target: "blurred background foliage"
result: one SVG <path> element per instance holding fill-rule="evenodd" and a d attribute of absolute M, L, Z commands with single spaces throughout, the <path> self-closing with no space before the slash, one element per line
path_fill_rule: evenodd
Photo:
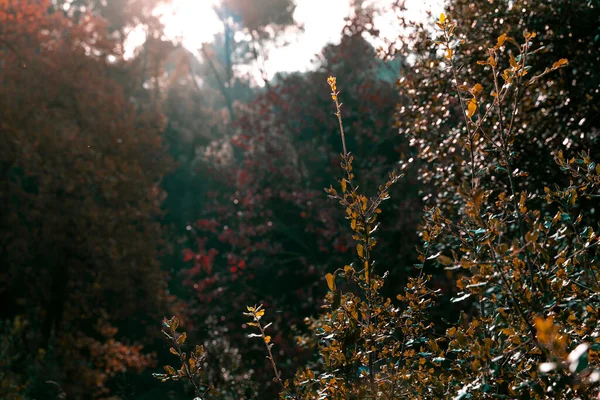
<path fill-rule="evenodd" d="M 275 398 L 279 391 L 261 346 L 247 337 L 245 305 L 262 303 L 274 312 L 274 350 L 284 377 L 291 378 L 297 369 L 314 361 L 315 354 L 296 339 L 309 331 L 303 319 L 320 314 L 326 291 L 325 274 L 349 262 L 354 248 L 352 233 L 344 228 L 345 214 L 322 191 L 339 177 L 340 152 L 338 131 L 326 85 L 327 76 L 335 75 L 342 83 L 347 145 L 356 158 L 359 186 L 372 193 L 394 168 L 406 174 L 390 191 L 392 200 L 382 206 L 385 215 L 374 254 L 380 271 L 390 271 L 383 294 L 394 298 L 421 262 L 415 247 L 422 246 L 423 206 L 438 206 L 451 220 L 460 222 L 462 205 L 457 192 L 469 171 L 464 168 L 459 103 L 441 94 L 454 91 L 443 58 L 432 48 L 436 16 L 423 21 L 409 21 L 402 1 L 377 2 L 353 1 L 338 43 L 326 45 L 316 56 L 316 67 L 308 72 L 280 73 L 270 79 L 264 68 L 268 47 L 285 45 L 289 33 L 303 30 L 294 19 L 295 2 L 291 0 L 223 0 L 214 7 L 223 28 L 212 41 L 193 51 L 164 36 L 164 27 L 154 11 L 169 0 L 0 0 L 0 305 L 0 397 L 10 399 L 190 399 L 191 387 L 155 381 L 150 374 L 174 357 L 163 347 L 159 323 L 164 315 L 178 315 L 191 342 L 205 345 L 204 379 L 216 387 L 207 395 L 221 399 Z M 564 57 L 570 62 L 525 94 L 514 123 L 514 168 L 529 175 L 518 181 L 541 204 L 545 187 L 569 184 L 569 178 L 554 161 L 560 149 L 569 154 L 600 149 L 600 8 L 594 0 L 448 0 L 445 6 L 457 27 L 459 80 L 491 87 L 494 83 L 474 69 L 502 33 L 521 39 L 523 30 L 537 33 L 536 43 L 544 47 L 529 64 L 537 71 Z M 424 267 L 440 297 L 430 316 L 438 334 L 476 305 L 450 301 L 457 295 L 454 273 L 435 262 Z M 384 13 L 395 15 L 402 35 L 393 41 L 380 35 L 374 20 Z M 598 199 L 581 199 L 580 211 L 589 225 L 598 226 Z M 144 30 L 145 40 L 127 57 L 127 37 L 136 29 Z M 505 187 L 506 182 L 485 174 L 481 178 L 491 190 Z M 447 252 L 458 242 L 444 241 L 433 252 Z M 502 164 L 485 156 L 476 169 Z"/>

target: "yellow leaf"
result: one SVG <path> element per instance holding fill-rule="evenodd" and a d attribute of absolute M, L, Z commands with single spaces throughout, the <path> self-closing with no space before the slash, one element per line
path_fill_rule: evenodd
<path fill-rule="evenodd" d="M 356 248 L 358 256 L 361 258 L 363 258 L 364 251 L 363 251 L 364 249 L 362 244 L 358 244 Z"/>
<path fill-rule="evenodd" d="M 350 265 L 346 265 L 345 267 L 344 265 L 344 271 L 347 276 L 350 276 L 354 271 L 354 270 Z"/>
<path fill-rule="evenodd" d="M 180 345 L 184 343 L 186 339 L 187 336 L 185 332 L 181 334 L 177 340 L 177 343 Z"/>
<path fill-rule="evenodd" d="M 510 66 L 514 68 L 518 66 L 518 64 L 515 57 L 511 53 L 509 61 L 510 65 Z"/>
<path fill-rule="evenodd" d="M 342 192 L 345 193 L 346 191 L 347 184 L 345 179 L 342 179 L 340 183 L 341 183 Z"/>
<path fill-rule="evenodd" d="M 444 13 L 441 13 L 440 16 L 440 23 L 443 24 L 445 23 L 446 19 L 446 17 Z"/>
<path fill-rule="evenodd" d="M 266 344 L 269 344 L 271 340 L 271 336 L 265 336 L 264 340 Z"/>
<path fill-rule="evenodd" d="M 555 69 L 559 68 L 567 64 L 568 64 L 568 60 L 566 58 L 562 58 L 553 64 L 552 68 Z"/>
<path fill-rule="evenodd" d="M 178 353 L 176 349 L 172 347 L 171 346 L 170 351 L 171 353 L 175 355 L 178 355 Z"/>
<path fill-rule="evenodd" d="M 453 55 L 453 50 L 451 49 L 447 49 L 447 52 L 445 56 L 447 59 L 451 59 Z"/>
<path fill-rule="evenodd" d="M 327 284 L 330 290 L 333 291 L 335 290 L 335 278 L 333 274 L 329 273 L 325 276 L 327 283 Z"/>
<path fill-rule="evenodd" d="M 262 309 L 258 311 L 255 314 L 255 316 L 259 319 L 263 316 L 265 312 L 264 309 Z"/>
<path fill-rule="evenodd" d="M 497 47 L 499 47 L 503 45 L 506 40 L 507 36 L 506 34 L 502 34 L 502 35 L 498 37 L 497 42 L 496 48 Z"/>
<path fill-rule="evenodd" d="M 481 84 L 477 83 L 472 89 L 471 91 L 474 96 L 478 96 L 483 90 L 483 86 Z"/>
<path fill-rule="evenodd" d="M 451 265 L 453 262 L 451 258 L 444 255 L 440 255 L 437 259 L 442 265 L 447 266 Z"/>
<path fill-rule="evenodd" d="M 175 375 L 176 373 L 175 369 L 172 367 L 168 365 L 166 366 L 164 366 L 165 371 L 169 374 L 171 375 Z"/>
<path fill-rule="evenodd" d="M 473 98 L 469 101 L 467 114 L 468 118 L 472 118 L 472 117 L 475 113 L 477 109 L 477 103 L 475 99 L 476 98 Z"/>

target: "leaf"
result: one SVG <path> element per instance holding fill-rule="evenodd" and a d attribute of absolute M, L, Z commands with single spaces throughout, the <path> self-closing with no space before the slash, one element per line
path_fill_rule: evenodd
<path fill-rule="evenodd" d="M 168 374 L 172 375 L 176 375 L 176 372 L 174 368 L 168 365 L 164 366 L 164 368 Z"/>
<path fill-rule="evenodd" d="M 561 59 L 556 62 L 554 64 L 553 62 L 552 69 L 556 69 L 561 67 L 567 64 L 568 64 L 568 59 L 564 58 Z"/>
<path fill-rule="evenodd" d="M 478 96 L 483 90 L 483 86 L 481 84 L 477 83 L 471 90 L 471 92 L 474 96 Z"/>
<path fill-rule="evenodd" d="M 586 343 L 582 343 L 575 348 L 568 356 L 567 361 L 569 364 L 569 370 L 573 373 L 578 373 L 584 370 L 588 365 L 588 355 L 589 345 Z"/>
<path fill-rule="evenodd" d="M 506 34 L 503 34 L 499 36 L 497 40 L 497 44 L 496 47 L 498 48 L 502 46 L 506 40 L 507 36 Z"/>
<path fill-rule="evenodd" d="M 195 257 L 195 253 L 191 250 L 189 249 L 185 249 L 183 252 L 183 261 L 186 262 L 190 261 L 191 260 Z"/>
<path fill-rule="evenodd" d="M 556 369 L 557 367 L 557 363 L 553 362 L 547 362 L 540 364 L 539 369 L 539 371 L 542 373 L 548 373 Z"/>
<path fill-rule="evenodd" d="M 264 336 L 266 337 L 264 339 L 265 343 L 269 344 L 271 340 L 271 336 Z"/>
<path fill-rule="evenodd" d="M 453 55 L 453 50 L 449 48 L 448 47 L 447 52 L 445 56 L 446 59 L 451 59 Z"/>
<path fill-rule="evenodd" d="M 453 262 L 453 260 L 451 258 L 444 255 L 439 255 L 437 258 L 437 259 L 442 265 L 447 266 L 451 265 Z"/>
<path fill-rule="evenodd" d="M 334 294 L 333 300 L 331 306 L 332 310 L 336 310 L 340 307 L 341 301 L 341 296 L 340 291 L 335 291 Z"/>
<path fill-rule="evenodd" d="M 515 68 L 519 65 L 518 64 L 515 57 L 511 53 L 509 61 L 511 67 Z"/>
<path fill-rule="evenodd" d="M 333 274 L 329 273 L 327 273 L 325 277 L 329 288 L 331 291 L 335 291 L 335 278 Z"/>
<path fill-rule="evenodd" d="M 454 303 L 463 301 L 464 300 L 465 300 L 471 296 L 471 293 L 467 293 L 459 297 L 451 298 L 451 300 L 450 301 Z"/>
<path fill-rule="evenodd" d="M 340 184 L 341 184 L 342 192 L 344 193 L 346 192 L 347 184 L 345 179 L 341 179 Z"/>
<path fill-rule="evenodd" d="M 177 340 L 177 344 L 182 345 L 185 341 L 187 337 L 187 335 L 184 331 L 179 337 Z"/>
<path fill-rule="evenodd" d="M 358 256 L 361 258 L 363 258 L 364 253 L 364 249 L 362 244 L 358 244 L 356 248 Z"/>
<path fill-rule="evenodd" d="M 446 17 L 444 13 L 441 13 L 440 16 L 440 23 L 443 24 L 445 23 L 446 19 Z"/>
<path fill-rule="evenodd" d="M 173 347 L 171 347 L 170 350 L 171 353 L 175 355 L 179 355 L 179 354 L 175 348 Z"/>
<path fill-rule="evenodd" d="M 468 119 L 472 118 L 475 113 L 477 109 L 477 103 L 474 97 L 469 102 L 468 106 L 467 115 Z"/>

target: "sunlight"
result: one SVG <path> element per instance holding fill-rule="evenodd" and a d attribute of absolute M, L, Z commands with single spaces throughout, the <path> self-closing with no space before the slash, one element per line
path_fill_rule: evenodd
<path fill-rule="evenodd" d="M 298 0 L 294 16 L 295 20 L 304 26 L 304 31 L 298 35 L 288 37 L 290 44 L 284 47 L 268 49 L 268 59 L 264 66 L 269 77 L 280 71 L 303 71 L 310 68 L 314 56 L 328 43 L 339 41 L 341 31 L 344 25 L 344 18 L 348 15 L 350 8 L 348 0 Z M 184 46 L 191 51 L 197 51 L 203 43 L 212 41 L 214 35 L 222 30 L 221 24 L 212 8 L 220 0 L 174 0 L 171 6 L 159 8 L 158 12 L 163 15 L 162 19 L 165 24 L 165 33 L 168 37 L 181 40 Z M 407 1 L 408 10 L 406 14 L 409 19 L 422 20 L 426 18 L 425 10 L 439 12 L 443 0 L 423 0 L 419 1 Z M 392 38 L 397 36 L 398 30 L 395 24 L 395 16 L 379 17 L 376 21 L 384 37 Z M 373 0 L 374 3 L 387 4 L 390 0 Z"/>
<path fill-rule="evenodd" d="M 191 51 L 198 50 L 203 43 L 212 41 L 214 35 L 222 30 L 221 24 L 217 16 L 213 10 L 213 6 L 220 0 L 173 0 L 173 3 L 167 7 L 162 7 L 158 10 L 159 14 L 163 14 L 162 20 L 165 25 L 165 33 L 168 37 L 181 39 L 184 46 Z"/>

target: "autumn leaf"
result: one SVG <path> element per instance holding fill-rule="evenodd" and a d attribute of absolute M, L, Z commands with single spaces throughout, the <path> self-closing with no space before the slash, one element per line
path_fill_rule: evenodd
<path fill-rule="evenodd" d="M 497 39 L 497 43 L 496 47 L 498 48 L 502 46 L 505 42 L 507 37 L 507 34 L 501 34 Z"/>
<path fill-rule="evenodd" d="M 180 345 L 182 345 L 185 341 L 187 337 L 187 335 L 184 331 L 179 337 L 177 340 L 177 344 Z"/>
<path fill-rule="evenodd" d="M 468 105 L 467 116 L 468 118 L 472 118 L 475 113 L 477 109 L 477 103 L 474 97 L 469 101 Z"/>
<path fill-rule="evenodd" d="M 556 69 L 561 67 L 567 64 L 568 64 L 568 60 L 566 58 L 562 58 L 554 63 L 553 62 L 552 69 Z"/>
<path fill-rule="evenodd" d="M 325 276 L 327 284 L 330 290 L 333 291 L 335 290 L 335 278 L 333 274 L 329 273 Z"/>
<path fill-rule="evenodd" d="M 362 244 L 358 244 L 356 247 L 357 253 L 360 258 L 363 258 L 364 252 L 364 248 Z"/>
<path fill-rule="evenodd" d="M 439 255 L 437 259 L 442 265 L 447 266 L 451 265 L 453 263 L 452 259 L 444 255 Z"/>
<path fill-rule="evenodd" d="M 164 366 L 164 368 L 168 374 L 172 375 L 176 375 L 176 372 L 174 368 L 168 365 Z"/>
<path fill-rule="evenodd" d="M 476 83 L 472 89 L 471 90 L 471 94 L 472 92 L 473 96 L 477 96 L 483 91 L 483 87 L 481 84 L 477 83 L 477 85 Z"/>

